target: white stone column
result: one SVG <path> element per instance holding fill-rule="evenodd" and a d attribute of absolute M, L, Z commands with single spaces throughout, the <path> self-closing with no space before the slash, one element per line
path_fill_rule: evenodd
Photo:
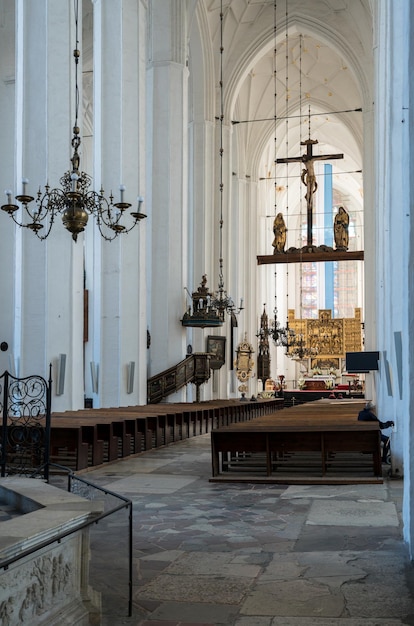
<path fill-rule="evenodd" d="M 39 241 L 31 231 L 16 228 L 11 238 L 14 249 L 13 285 L 15 292 L 7 295 L 13 300 L 14 314 L 14 334 L 10 347 L 18 365 L 16 373 L 22 376 L 38 374 L 48 378 L 49 362 L 53 365 L 53 382 L 52 407 L 56 410 L 81 406 L 83 402 L 82 367 L 82 247 L 76 248 L 58 216 L 47 241 Z M 20 1 L 15 2 L 17 39 L 15 68 L 16 113 L 12 144 L 9 151 L 9 156 L 15 155 L 13 178 L 7 183 L 14 195 L 22 192 L 22 178 L 28 178 L 27 193 L 33 196 L 48 182 L 52 188 L 58 186 L 60 177 L 69 169 L 71 153 L 70 141 L 73 123 L 72 94 L 73 80 L 71 47 L 73 20 L 70 2 L 60 7 L 51 0 L 44 0 L 36 4 Z M 57 365 L 61 354 L 66 355 L 65 380 L 61 395 L 56 396 Z"/>
<path fill-rule="evenodd" d="M 404 471 L 404 504 L 403 508 L 404 536 L 409 545 L 412 559 L 414 551 L 414 522 L 412 514 L 413 482 L 412 444 L 414 433 L 414 422 L 412 416 L 413 392 L 412 345 L 413 341 L 412 286 L 413 253 L 412 236 L 412 208 L 413 167 L 410 147 L 413 142 L 413 117 L 410 107 L 412 88 L 410 74 L 410 60 L 412 56 L 413 18 L 412 4 L 407 0 L 380 0 L 377 4 L 375 13 L 377 30 L 376 55 L 375 134 L 376 138 L 375 153 L 377 157 L 375 175 L 377 185 L 376 210 L 378 215 L 376 236 L 377 244 L 376 254 L 377 270 L 376 280 L 377 294 L 377 347 L 380 351 L 380 370 L 377 381 L 379 419 L 395 421 L 396 428 L 392 436 L 392 470 L 400 474 Z M 391 371 L 391 385 L 387 384 L 386 367 Z"/>
<path fill-rule="evenodd" d="M 149 143 L 148 158 L 148 168 L 152 172 L 151 191 L 151 217 L 150 226 L 152 234 L 151 269 L 151 300 L 150 323 L 151 343 L 149 365 L 149 376 L 156 374 L 176 364 L 186 356 L 186 334 L 180 322 L 183 312 L 183 292 L 185 285 L 192 291 L 192 285 L 187 285 L 188 233 L 187 187 L 188 162 L 187 157 L 187 138 L 188 116 L 187 109 L 188 71 L 186 65 L 186 53 L 185 4 L 179 0 L 153 0 L 150 4 L 150 39 L 148 81 L 149 88 L 148 101 L 152 117 L 148 118 Z"/>
<path fill-rule="evenodd" d="M 145 6 L 134 0 L 113 0 L 106 2 L 94 0 L 94 137 L 93 150 L 95 187 L 104 186 L 106 198 L 112 191 L 116 202 L 120 200 L 120 185 L 125 185 L 124 200 L 132 204 L 131 211 L 137 210 L 137 196 L 144 195 L 145 111 L 145 85 L 144 81 L 145 47 Z M 95 228 L 93 242 L 89 241 L 87 285 L 91 296 L 90 326 L 91 330 L 90 345 L 87 350 L 87 364 L 95 363 L 99 372 L 97 403 L 103 406 L 132 405 L 146 402 L 146 370 L 145 251 L 146 221 L 142 221 L 131 232 L 119 236 L 111 242 L 102 241 Z M 127 384 L 131 369 L 134 371 L 132 388 Z M 141 211 L 148 214 L 149 206 L 147 200 Z M 98 328 L 92 327 L 95 319 Z"/>
<path fill-rule="evenodd" d="M 0 141 L 3 148 L 0 153 L 0 205 L 6 204 L 7 200 L 4 190 L 11 188 L 14 182 L 15 110 L 15 16 L 14 5 L 8 4 L 3 7 L 0 25 L 1 32 L 0 41 L 0 109 L 2 113 L 2 123 L 0 127 Z M 1 326 L 0 341 L 8 343 L 8 349 L 0 352 L 0 376 L 6 369 L 13 373 L 15 351 L 14 332 L 16 315 L 15 298 L 16 272 L 15 261 L 16 252 L 15 229 L 14 224 L 7 214 L 0 210 L 0 231 L 2 235 L 2 240 L 0 248 L 1 286 L 0 311 Z"/>

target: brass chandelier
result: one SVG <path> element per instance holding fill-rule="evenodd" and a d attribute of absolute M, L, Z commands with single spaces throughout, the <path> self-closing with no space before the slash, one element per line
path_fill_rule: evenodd
<path fill-rule="evenodd" d="M 308 346 L 306 340 L 304 333 L 298 333 L 290 339 L 287 345 L 288 350 L 286 355 L 294 360 L 302 361 L 311 357 L 316 357 L 319 353 L 319 346 L 312 347 Z"/>
<path fill-rule="evenodd" d="M 273 320 L 269 321 L 266 313 L 265 308 L 261 318 L 261 325 L 256 334 L 256 336 L 259 340 L 260 345 L 268 345 L 269 338 L 272 339 L 276 347 L 283 347 L 287 349 L 294 344 L 295 339 L 295 335 L 294 331 L 290 329 L 287 322 L 286 327 L 281 326 L 277 316 L 277 309 L 275 306 Z"/>
<path fill-rule="evenodd" d="M 23 206 L 19 206 L 13 201 L 11 190 L 6 190 L 7 204 L 0 206 L 18 226 L 28 228 L 41 240 L 45 240 L 50 234 L 57 214 L 61 215 L 63 224 L 72 235 L 72 239 L 76 242 L 79 234 L 85 230 L 90 214 L 94 217 L 102 237 L 109 242 L 119 235 L 130 232 L 146 215 L 141 212 L 143 197 L 137 197 L 137 210 L 128 214 L 131 218 L 127 224 L 123 223 L 129 209 L 132 205 L 124 200 L 125 185 L 119 185 L 120 199 L 115 203 L 112 192 L 107 200 L 102 187 L 99 192 L 89 190 L 92 180 L 89 175 L 80 170 L 80 159 L 79 148 L 81 143 L 80 130 L 78 124 L 79 102 L 78 71 L 80 52 L 78 48 L 78 0 L 74 0 L 76 35 L 76 47 L 73 53 L 75 65 L 75 122 L 73 127 L 71 169 L 63 174 L 60 180 L 61 187 L 51 189 L 47 182 L 42 193 L 40 186 L 36 198 L 27 192 L 28 180 L 22 179 L 22 192 L 14 199 Z M 25 223 L 17 217 L 17 211 L 21 208 L 29 221 Z"/>

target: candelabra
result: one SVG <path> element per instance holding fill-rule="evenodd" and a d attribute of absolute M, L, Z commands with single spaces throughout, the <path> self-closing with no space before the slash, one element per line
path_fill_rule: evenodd
<path fill-rule="evenodd" d="M 46 183 L 44 192 L 39 188 L 36 199 L 27 192 L 28 179 L 22 179 L 22 193 L 14 198 L 22 205 L 23 211 L 30 220 L 26 223 L 16 217 L 17 211 L 21 208 L 13 202 L 11 190 L 6 190 L 7 203 L 0 208 L 7 213 L 19 227 L 26 227 L 42 240 L 46 239 L 49 235 L 57 215 L 61 214 L 63 225 L 72 235 L 72 239 L 76 242 L 79 234 L 84 231 L 90 214 L 94 216 L 101 235 L 105 240 L 110 241 L 120 234 L 129 232 L 141 220 L 147 216 L 140 211 L 143 201 L 143 197 L 137 197 L 138 206 L 136 212 L 131 212 L 132 222 L 128 227 L 121 222 L 126 215 L 126 211 L 132 205 L 124 201 L 125 186 L 120 185 L 120 202 L 115 202 L 111 192 L 109 199 L 105 198 L 103 189 L 98 193 L 89 189 L 92 179 L 84 172 L 79 172 L 78 168 L 65 173 L 60 179 L 61 188 L 51 188 Z M 75 147 L 72 162 L 78 160 L 79 156 Z M 80 145 L 80 138 L 75 134 L 74 139 L 78 140 Z"/>
<path fill-rule="evenodd" d="M 262 321 L 261 326 L 256 335 L 261 343 L 266 339 L 271 338 L 276 346 L 279 346 L 287 348 L 294 339 L 295 335 L 294 331 L 290 329 L 287 322 L 286 327 L 282 327 L 277 317 L 277 307 L 274 310 L 274 319 L 269 323 L 265 310 L 262 316 Z M 265 314 L 265 322 L 263 316 Z"/>
<path fill-rule="evenodd" d="M 287 349 L 287 356 L 296 360 L 301 361 L 307 358 L 315 356 L 320 352 L 318 346 L 312 347 L 307 346 L 305 337 L 303 333 L 298 333 L 288 342 Z"/>
<path fill-rule="evenodd" d="M 217 312 L 221 320 L 224 321 L 225 313 L 227 313 L 230 315 L 237 315 L 244 309 L 243 302 L 243 298 L 240 299 L 240 303 L 239 307 L 236 306 L 232 298 L 228 295 L 226 290 L 224 288 L 224 283 L 222 274 L 220 272 L 218 291 L 213 297 L 211 302 L 212 306 Z"/>
<path fill-rule="evenodd" d="M 80 52 L 76 47 L 73 53 L 75 65 L 75 120 L 71 144 L 73 149 L 73 155 L 71 159 L 72 168 L 63 175 L 60 179 L 61 188 L 51 188 L 47 182 L 43 192 L 39 189 L 36 199 L 27 192 L 28 181 L 25 177 L 22 181 L 22 192 L 14 199 L 23 206 L 18 205 L 12 200 L 12 190 L 6 190 L 7 204 L 2 205 L 1 209 L 7 213 L 19 227 L 26 227 L 42 240 L 46 239 L 51 232 L 56 216 L 60 213 L 64 227 L 72 234 L 72 240 L 77 241 L 78 234 L 83 232 L 87 224 L 89 215 L 93 215 L 101 235 L 105 240 L 110 241 L 121 234 L 130 232 L 146 215 L 141 212 L 143 199 L 140 195 L 137 199 L 138 205 L 136 211 L 130 213 L 131 219 L 127 225 L 123 223 L 131 204 L 124 201 L 125 185 L 120 185 L 120 202 L 114 202 L 112 191 L 108 199 L 104 196 L 103 188 L 98 192 L 89 189 L 92 181 L 88 174 L 80 170 L 80 159 L 79 148 L 81 143 L 80 130 L 78 124 L 79 102 L 78 71 Z M 75 4 L 76 46 L 78 43 L 78 3 Z M 17 219 L 17 213 L 20 208 L 29 221 L 25 223 L 22 219 Z"/>

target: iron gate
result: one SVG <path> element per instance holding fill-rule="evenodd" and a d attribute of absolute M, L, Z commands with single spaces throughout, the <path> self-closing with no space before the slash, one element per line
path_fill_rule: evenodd
<path fill-rule="evenodd" d="M 44 478 L 48 480 L 50 445 L 51 389 L 51 365 L 48 381 L 36 374 L 25 378 L 16 378 L 6 371 L 0 376 L 0 409 L 2 416 L 1 461 L 1 477 L 15 475 L 38 476 L 43 474 Z"/>

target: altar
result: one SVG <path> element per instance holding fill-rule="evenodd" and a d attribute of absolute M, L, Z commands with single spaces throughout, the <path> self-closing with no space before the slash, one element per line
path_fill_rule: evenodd
<path fill-rule="evenodd" d="M 329 375 L 316 375 L 310 378 L 304 378 L 301 388 L 307 390 L 329 390 L 335 388 L 335 376 Z"/>
<path fill-rule="evenodd" d="M 310 318 L 296 318 L 294 309 L 288 309 L 288 325 L 295 338 L 287 348 L 287 355 L 297 360 L 300 366 L 300 380 L 302 388 L 320 390 L 333 388 L 344 369 L 347 352 L 358 352 L 362 350 L 361 318 L 361 308 L 355 308 L 355 314 L 353 318 L 333 318 L 331 309 L 318 309 L 318 319 Z"/>

